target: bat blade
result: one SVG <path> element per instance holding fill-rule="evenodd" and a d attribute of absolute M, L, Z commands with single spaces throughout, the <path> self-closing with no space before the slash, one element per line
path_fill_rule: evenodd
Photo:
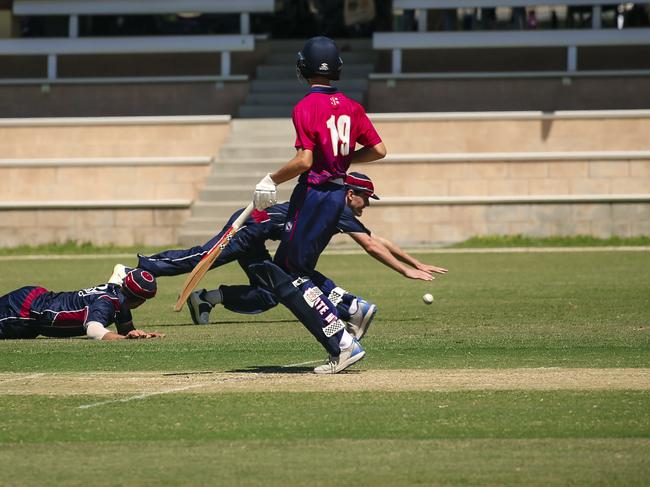
<path fill-rule="evenodd" d="M 173 308 L 176 313 L 180 311 L 190 295 L 218 257 L 244 222 L 250 215 L 253 209 L 253 205 L 251 202 L 240 215 L 199 262 L 194 268 L 188 276 L 180 293 L 178 299 Z"/>

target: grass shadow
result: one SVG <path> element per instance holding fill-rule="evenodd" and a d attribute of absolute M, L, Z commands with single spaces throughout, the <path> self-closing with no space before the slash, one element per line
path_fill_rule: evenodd
<path fill-rule="evenodd" d="M 308 372 L 313 372 L 313 367 L 298 366 L 292 367 L 286 367 L 274 365 L 265 365 L 261 366 L 255 365 L 244 368 L 228 370 L 225 372 L 232 373 L 252 373 L 275 374 L 296 374 Z"/>
<path fill-rule="evenodd" d="M 240 369 L 227 370 L 226 373 L 251 373 L 274 374 L 294 374 L 313 373 L 313 367 L 299 366 L 289 366 L 291 367 L 273 365 L 259 366 L 255 365 Z M 345 370 L 336 375 L 345 374 L 357 374 L 363 372 L 359 370 Z"/>
<path fill-rule="evenodd" d="M 192 322 L 176 323 L 162 323 L 154 325 L 157 327 L 176 327 L 195 326 L 202 327 L 214 325 L 218 326 L 225 325 L 259 324 L 262 325 L 272 324 L 276 324 L 293 323 L 288 320 L 277 319 L 275 320 L 267 320 L 245 321 L 237 320 L 219 321 L 211 322 L 207 324 L 203 325 L 196 325 Z"/>

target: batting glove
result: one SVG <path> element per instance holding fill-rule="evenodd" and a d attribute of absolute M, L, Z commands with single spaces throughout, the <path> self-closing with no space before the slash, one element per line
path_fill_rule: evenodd
<path fill-rule="evenodd" d="M 270 174 L 268 174 L 256 185 L 253 197 L 253 203 L 256 210 L 263 210 L 276 203 L 277 203 L 277 193 L 276 188 L 277 186 L 272 179 Z"/>

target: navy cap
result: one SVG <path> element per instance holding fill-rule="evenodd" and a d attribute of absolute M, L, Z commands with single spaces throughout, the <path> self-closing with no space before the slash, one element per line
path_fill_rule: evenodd
<path fill-rule="evenodd" d="M 136 268 L 127 273 L 127 274 L 123 281 L 123 288 L 127 290 L 132 295 L 141 299 L 151 299 L 156 295 L 157 287 L 156 281 L 153 275 L 147 271 L 137 268 Z"/>
<path fill-rule="evenodd" d="M 357 172 L 350 172 L 346 177 L 345 181 L 345 185 L 349 188 L 355 191 L 363 193 L 372 198 L 377 200 L 381 199 L 374 193 L 374 186 L 371 180 L 367 175 Z"/>

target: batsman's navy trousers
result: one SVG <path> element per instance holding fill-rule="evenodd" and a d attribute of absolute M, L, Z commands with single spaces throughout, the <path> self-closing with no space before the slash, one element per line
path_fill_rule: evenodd
<path fill-rule="evenodd" d="M 262 287 L 251 285 L 238 285 L 234 286 L 226 285 L 222 285 L 218 288 L 222 291 L 223 300 L 222 305 L 227 309 L 234 312 L 248 314 L 257 314 L 268 310 L 276 306 L 278 302 L 274 295 Z M 323 275 L 315 271 L 312 275 L 312 282 L 327 296 L 337 287 L 335 283 Z M 349 307 L 353 299 L 357 297 L 351 294 L 346 294 L 341 302 L 336 307 L 340 318 L 346 321 L 350 319 Z"/>
<path fill-rule="evenodd" d="M 308 279 L 300 287 L 304 291 L 317 286 L 314 282 L 316 264 L 320 255 L 337 231 L 337 225 L 345 206 L 345 185 L 330 182 L 322 185 L 310 185 L 300 179 L 291 196 L 287 217 L 280 245 L 275 255 L 275 264 L 282 268 L 294 278 L 303 277 Z M 324 295 L 318 298 L 325 307 L 313 312 L 324 330 L 328 325 L 328 317 L 332 316 L 338 320 L 339 312 L 329 299 Z M 332 348 L 319 341 L 330 355 L 338 355 L 340 351 L 338 345 Z M 331 338 L 340 342 L 344 329 L 337 331 Z M 311 324 L 301 323 L 313 333 Z"/>
<path fill-rule="evenodd" d="M 299 182 L 292 193 L 287 218 L 280 245 L 275 255 L 275 263 L 294 277 L 311 277 L 315 269 L 319 257 L 337 230 L 337 224 L 345 206 L 345 186 L 333 183 L 328 183 L 321 185 L 309 185 L 304 182 Z"/>

